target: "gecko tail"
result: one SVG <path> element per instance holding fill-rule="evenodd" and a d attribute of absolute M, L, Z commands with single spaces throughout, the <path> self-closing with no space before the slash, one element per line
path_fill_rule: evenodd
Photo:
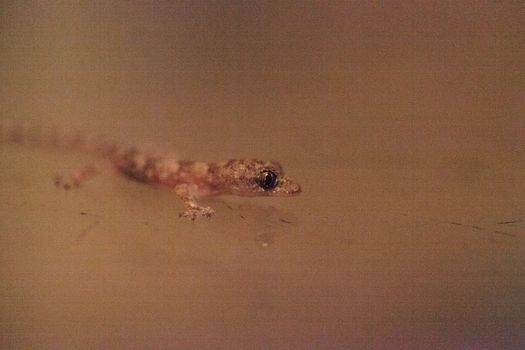
<path fill-rule="evenodd" d="M 106 141 L 92 134 L 81 132 L 73 132 L 56 128 L 44 128 L 38 125 L 26 123 L 19 123 L 11 121 L 0 121 L 0 142 L 4 144 L 8 143 L 34 147 L 86 152 L 93 153 L 106 157 L 110 157 L 119 151 L 119 147 L 113 142 Z"/>

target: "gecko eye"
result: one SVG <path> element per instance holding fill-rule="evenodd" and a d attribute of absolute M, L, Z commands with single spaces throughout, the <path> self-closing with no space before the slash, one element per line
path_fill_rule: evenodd
<path fill-rule="evenodd" d="M 260 174 L 258 181 L 259 186 L 265 190 L 270 190 L 276 187 L 278 182 L 278 177 L 276 173 L 271 170 L 263 170 Z"/>

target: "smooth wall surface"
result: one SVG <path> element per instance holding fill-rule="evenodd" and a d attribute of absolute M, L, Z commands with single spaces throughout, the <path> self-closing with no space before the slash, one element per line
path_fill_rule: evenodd
<path fill-rule="evenodd" d="M 162 2 L 58 1 L 24 2 L 0 2 L 0 119 L 64 130 L 84 130 L 139 147 L 168 150 L 185 159 L 212 161 L 241 157 L 279 160 L 305 191 L 295 198 L 213 198 L 202 201 L 218 212 L 213 220 L 191 223 L 177 218 L 182 205 L 173 193 L 131 182 L 109 171 L 74 191 L 65 192 L 53 187 L 55 174 L 98 161 L 90 155 L 3 144 L 0 151 L 0 347 L 4 349 L 149 349 L 522 349 L 525 345 L 525 74 L 525 7 L 521 1 L 401 2 L 289 1 L 168 1 Z"/>

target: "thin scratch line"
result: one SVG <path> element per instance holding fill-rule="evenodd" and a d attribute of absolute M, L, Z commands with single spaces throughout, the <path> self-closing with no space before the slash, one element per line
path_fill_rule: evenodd
<path fill-rule="evenodd" d="M 502 225 L 507 224 L 520 223 L 525 221 L 524 219 L 517 219 L 515 220 L 505 221 L 497 222 L 497 224 Z"/>
<path fill-rule="evenodd" d="M 494 230 L 493 232 L 497 234 L 503 235 L 511 237 L 517 237 L 516 235 L 511 233 L 500 231 Z"/>
<path fill-rule="evenodd" d="M 491 232 L 497 234 L 504 235 L 510 237 L 517 237 L 516 235 L 508 232 L 501 231 L 495 230 L 491 230 L 480 226 L 474 225 L 470 225 L 452 221 L 453 222 L 448 222 L 448 224 L 465 227 L 471 228 L 480 231 Z"/>

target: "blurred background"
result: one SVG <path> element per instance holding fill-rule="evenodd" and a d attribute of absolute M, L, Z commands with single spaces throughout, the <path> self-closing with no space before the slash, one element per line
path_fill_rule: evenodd
<path fill-rule="evenodd" d="M 332 1 L 163 1 L 129 2 L 107 1 L 1 1 L 0 6 L 0 119 L 64 130 L 86 130 L 131 146 L 169 150 L 184 159 L 210 161 L 246 157 L 278 160 L 303 187 L 301 196 L 290 198 L 212 198 L 202 201 L 218 212 L 213 220 L 191 223 L 177 218 L 183 207 L 174 194 L 132 182 L 108 172 L 75 191 L 63 192 L 52 186 L 53 175 L 97 161 L 88 155 L 3 144 L 0 151 L 0 347 L 5 349 L 94 348 L 133 349 L 161 348 L 207 349 L 522 349 L 525 345 L 525 158 L 525 6 L 522 1 L 400 2 Z"/>

